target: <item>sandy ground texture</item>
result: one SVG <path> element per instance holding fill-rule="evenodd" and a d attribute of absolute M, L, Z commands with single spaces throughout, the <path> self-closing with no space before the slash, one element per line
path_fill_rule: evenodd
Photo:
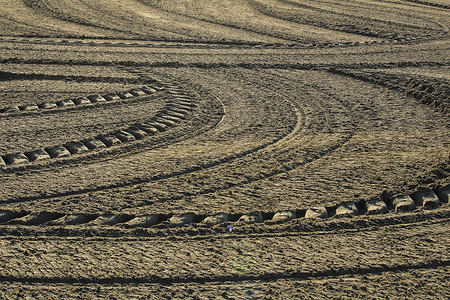
<path fill-rule="evenodd" d="M 449 44 L 450 4 L 442 0 L 349 1 L 333 0 L 189 0 L 177 1 L 155 0 L 3 0 L 0 5 L 0 298 L 81 299 L 288 299 L 358 298 L 381 299 L 449 299 L 449 282 L 450 106 Z"/>

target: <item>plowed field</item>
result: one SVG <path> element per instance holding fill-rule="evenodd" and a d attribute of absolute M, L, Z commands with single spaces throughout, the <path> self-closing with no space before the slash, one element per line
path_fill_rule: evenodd
<path fill-rule="evenodd" d="M 344 0 L 1 0 L 0 11 L 0 298 L 75 299 L 281 299 L 380 298 L 450 299 L 450 208 L 448 203 L 450 192 L 450 2 L 442 0 Z"/>

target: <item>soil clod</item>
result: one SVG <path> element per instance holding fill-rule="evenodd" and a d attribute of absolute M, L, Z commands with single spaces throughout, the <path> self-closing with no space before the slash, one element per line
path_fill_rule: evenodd
<path fill-rule="evenodd" d="M 272 219 L 272 221 L 277 222 L 286 222 L 294 219 L 297 217 L 295 211 L 287 210 L 285 211 L 276 212 Z"/>
<path fill-rule="evenodd" d="M 414 210 L 416 206 L 414 202 L 411 198 L 410 196 L 406 195 L 399 195 L 401 196 L 397 196 L 392 199 L 392 204 L 395 210 L 395 212 L 409 212 Z"/>
<path fill-rule="evenodd" d="M 328 213 L 326 208 L 324 207 L 314 207 L 309 209 L 308 209 L 305 214 L 305 218 L 312 218 L 312 219 L 316 218 L 325 219 L 323 218 L 328 218 Z"/>
<path fill-rule="evenodd" d="M 224 223 L 228 221 L 229 215 L 226 213 L 219 213 L 211 216 L 207 216 L 202 222 L 207 225 L 211 226 Z"/>
<path fill-rule="evenodd" d="M 349 202 L 338 205 L 336 208 L 335 215 L 333 215 L 337 218 L 348 217 L 357 216 L 358 214 L 358 210 L 354 202 Z"/>
<path fill-rule="evenodd" d="M 388 212 L 388 208 L 385 202 L 379 199 L 377 200 L 371 200 L 367 202 L 367 214 L 369 215 L 380 214 L 384 214 Z"/>

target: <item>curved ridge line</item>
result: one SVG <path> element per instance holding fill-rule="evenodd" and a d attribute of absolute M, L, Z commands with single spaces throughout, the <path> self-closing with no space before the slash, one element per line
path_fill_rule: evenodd
<path fill-rule="evenodd" d="M 135 90 L 149 89 L 146 87 L 137 88 L 137 87 L 130 90 L 122 91 L 120 92 L 108 93 L 102 96 L 100 95 L 91 95 L 82 97 L 74 98 L 67 98 L 56 101 L 44 102 L 37 104 L 38 103 L 19 104 L 10 106 L 0 107 L 0 117 L 7 116 L 17 116 L 20 114 L 26 114 L 42 112 L 53 112 L 64 109 L 68 110 L 76 108 L 86 107 L 86 105 L 96 105 L 95 108 L 99 105 L 106 105 L 114 103 L 115 104 L 127 102 L 134 102 L 138 100 L 134 98 L 138 98 L 143 95 L 131 95 L 134 97 L 126 97 L 122 98 L 119 94 L 123 94 L 128 93 Z M 113 97 L 118 95 L 121 99 L 104 99 L 107 101 L 96 101 L 89 98 L 92 97 L 100 97 L 98 96 L 105 98 L 105 96 Z M 91 103 L 77 103 L 80 98 L 88 98 Z M 154 96 L 155 93 L 146 93 L 145 97 L 149 97 Z M 64 103 L 64 101 L 69 103 Z M 45 106 L 50 105 L 47 107 Z"/>
<path fill-rule="evenodd" d="M 152 227 L 162 229 L 169 227 L 178 227 L 188 225 L 193 223 L 209 227 L 221 224 L 228 224 L 238 222 L 242 224 L 248 224 L 268 222 L 269 225 L 274 225 L 300 219 L 330 219 L 351 218 L 355 216 L 363 216 L 390 215 L 399 213 L 396 203 L 398 195 L 384 200 L 378 200 L 378 202 L 384 202 L 387 208 L 386 211 L 369 212 L 369 206 L 373 200 L 362 200 L 357 203 L 357 210 L 356 214 L 339 214 L 338 209 L 349 204 L 351 202 L 343 202 L 326 208 L 330 213 L 325 217 L 309 217 L 304 213 L 316 207 L 289 210 L 265 212 L 256 211 L 248 213 L 234 213 L 198 214 L 189 212 L 179 215 L 160 213 L 156 213 L 143 215 L 127 214 L 117 214 L 67 213 L 43 211 L 39 212 L 33 211 L 16 211 L 6 210 L 0 211 L 0 226 L 21 225 L 29 225 L 27 226 L 46 224 L 53 227 L 57 226 L 72 225 L 88 225 L 103 216 L 107 216 L 111 221 L 105 220 L 103 225 L 115 226 L 121 226 L 125 228 L 145 228 Z M 433 190 L 422 188 L 417 191 L 430 192 L 441 200 L 434 206 L 428 206 L 424 203 L 420 203 L 420 193 L 416 192 L 412 194 L 399 195 L 400 197 L 408 196 L 413 200 L 416 205 L 411 210 L 401 211 L 402 215 L 415 213 L 417 209 L 425 209 L 431 213 L 448 204 L 450 193 L 450 184 Z M 144 223 L 132 225 L 125 223 L 143 217 L 152 217 L 158 219 L 151 224 Z M 75 223 L 69 223 L 71 221 L 54 223 L 54 221 L 69 217 L 70 216 L 79 216 L 82 220 Z M 215 223 L 204 223 L 205 219 L 209 217 L 213 217 L 223 215 L 222 219 Z M 184 222 L 178 224 L 169 222 L 172 217 L 186 218 Z M 29 216 L 31 220 L 19 223 L 15 220 Z M 290 213 L 284 218 L 277 217 L 277 213 Z M 251 221 L 246 221 L 244 217 L 250 218 Z"/>
<path fill-rule="evenodd" d="M 141 124 L 135 124 L 135 125 L 120 131 L 126 131 L 132 128 L 137 127 L 137 128 L 146 126 L 154 129 L 153 133 L 156 133 L 158 131 L 164 131 L 166 126 L 170 127 L 174 125 L 175 121 L 169 119 L 165 119 L 163 111 L 169 111 L 177 107 L 184 107 L 173 103 L 169 102 L 161 111 L 157 113 L 155 117 Z M 0 156 L 0 167 L 6 167 L 7 164 L 11 165 L 15 164 L 11 162 L 9 163 L 7 162 L 14 156 L 18 154 L 5 154 Z M 66 149 L 61 151 L 70 151 L 65 144 L 64 146 L 58 146 L 51 148 L 46 148 L 44 149 L 50 156 L 44 160 L 51 158 L 57 158 L 62 156 L 56 155 L 53 156 L 51 152 L 53 148 L 61 147 Z M 84 141 L 77 142 L 69 142 L 72 143 L 79 144 L 83 145 L 91 150 L 99 149 L 97 148 L 99 147 L 91 148 Z M 21 155 L 23 163 L 26 163 L 25 160 L 30 160 L 29 155 Z M 155 122 L 154 125 L 144 125 L 147 123 L 154 122 L 155 119 L 163 119 L 159 122 Z M 186 112 L 185 116 L 189 113 L 188 106 L 187 107 L 183 108 Z M 110 136 L 117 136 L 117 131 L 113 133 L 109 133 Z M 119 144 L 129 141 L 133 141 L 131 140 L 120 140 Z M 191 111 L 193 108 L 193 104 L 188 104 Z M 98 138 L 94 138 L 103 143 L 105 143 Z M 177 119 L 181 122 L 181 118 L 173 117 Z M 112 143 L 111 145 L 103 144 L 108 147 L 113 145 Z M 176 96 L 182 96 L 182 94 L 176 94 Z M 149 130 L 148 134 L 150 134 L 152 130 Z M 47 154 L 43 153 L 41 154 L 45 156 Z M 170 117 L 170 113 L 166 115 Z M 69 153 L 72 155 L 77 153 Z M 133 135 L 132 132 L 128 134 Z M 137 138 L 135 135 L 134 137 L 136 140 Z M 87 149 L 83 150 L 87 152 Z"/>
<path fill-rule="evenodd" d="M 410 264 L 402 264 L 390 266 L 385 264 L 379 266 L 361 267 L 350 267 L 335 269 L 329 269 L 321 271 L 302 271 L 290 270 L 278 272 L 273 272 L 256 275 L 241 275 L 241 274 L 206 277 L 184 276 L 179 276 L 165 277 L 154 275 L 143 277 L 118 277 L 76 278 L 71 276 L 63 277 L 17 277 L 5 275 L 0 276 L 0 282 L 38 283 L 67 284 L 96 284 L 105 285 L 122 284 L 129 285 L 155 283 L 167 284 L 192 283 L 217 283 L 232 282 L 251 281 L 256 282 L 260 281 L 265 282 L 269 282 L 284 279 L 305 279 L 331 277 L 335 278 L 339 276 L 357 275 L 380 274 L 388 272 L 395 272 L 411 270 L 429 269 L 450 266 L 450 260 L 441 260 L 436 259 L 429 261 Z"/>
<path fill-rule="evenodd" d="M 82 189 L 78 191 L 71 191 L 57 194 L 41 196 L 24 197 L 20 197 L 16 200 L 12 200 L 0 201 L 0 203 L 11 203 L 32 201 L 33 200 L 50 199 L 64 196 L 79 195 L 87 193 L 94 191 L 101 191 L 126 186 L 131 186 L 163 179 L 171 178 L 182 175 L 192 173 L 197 171 L 211 168 L 236 159 L 246 156 L 250 154 L 255 153 L 266 148 L 275 143 L 285 138 L 290 132 L 290 131 L 286 134 L 282 135 L 276 139 L 263 144 L 255 148 L 235 154 L 229 156 L 225 158 L 222 158 L 206 164 L 203 164 L 168 174 L 156 175 L 152 176 L 149 178 L 138 178 L 124 184 L 120 184 L 118 183 L 105 186 L 97 187 L 93 189 Z"/>

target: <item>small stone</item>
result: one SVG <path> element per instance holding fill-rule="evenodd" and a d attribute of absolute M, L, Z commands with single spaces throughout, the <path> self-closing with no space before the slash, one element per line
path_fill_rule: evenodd
<path fill-rule="evenodd" d="M 226 213 L 219 213 L 214 215 L 206 217 L 202 222 L 210 226 L 227 222 L 229 217 L 230 216 Z"/>
<path fill-rule="evenodd" d="M 296 218 L 296 212 L 294 211 L 282 211 L 275 213 L 274 217 L 273 215 L 272 221 L 277 222 L 286 222 Z"/>
<path fill-rule="evenodd" d="M 315 207 L 311 208 L 306 211 L 305 218 L 320 218 L 325 219 L 323 218 L 328 218 L 328 213 L 325 207 Z"/>

